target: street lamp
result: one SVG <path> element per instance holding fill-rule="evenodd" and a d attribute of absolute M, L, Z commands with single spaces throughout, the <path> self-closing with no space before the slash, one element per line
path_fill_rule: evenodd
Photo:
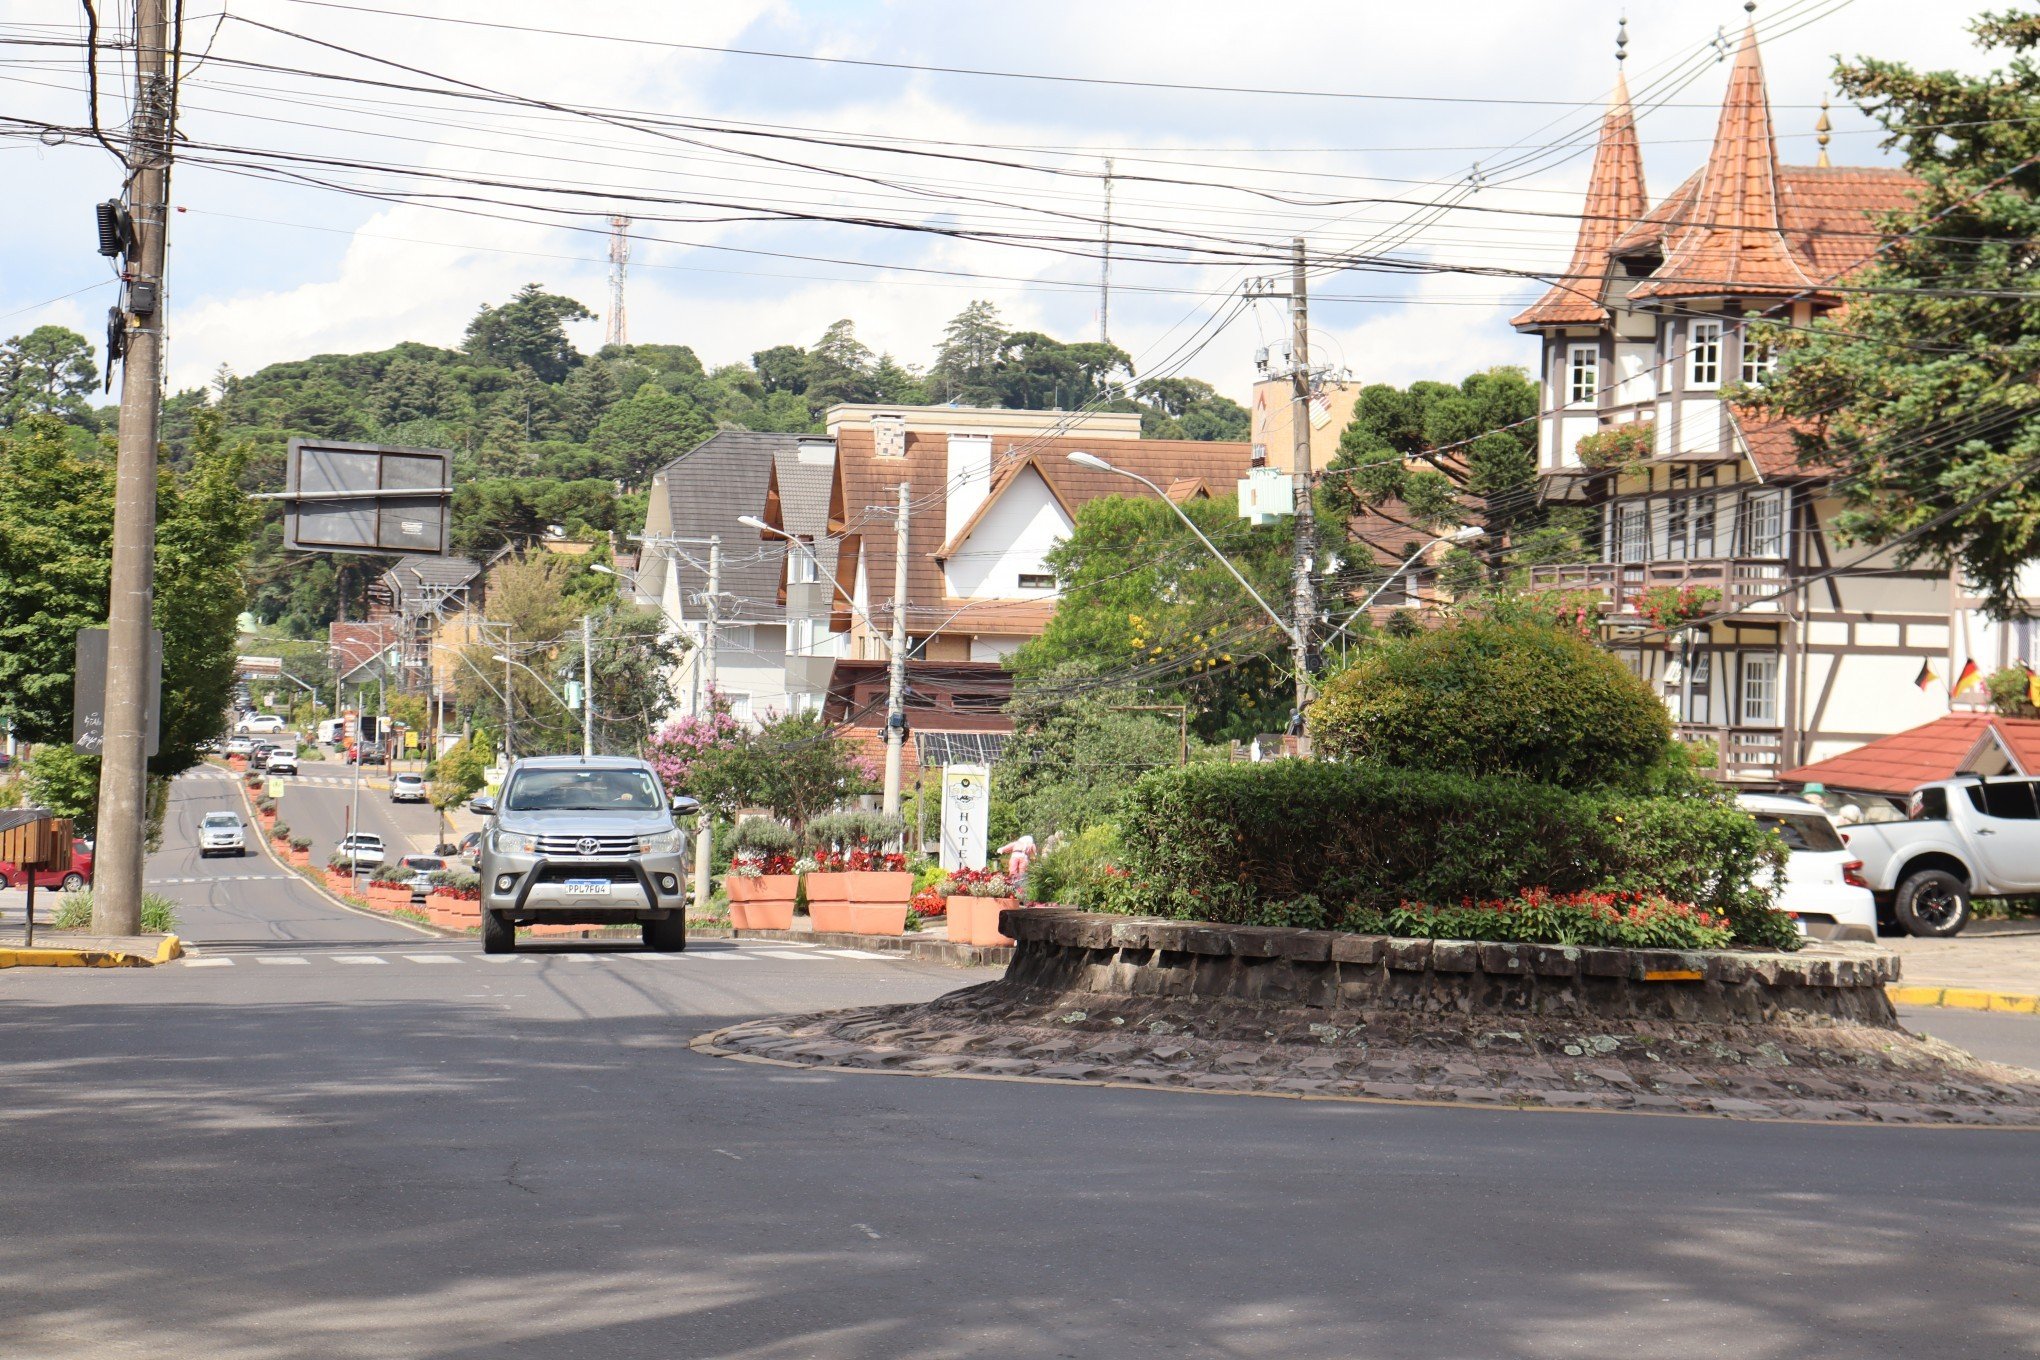
<path fill-rule="evenodd" d="M 1486 531 L 1476 526 L 1468 525 L 1431 538 L 1420 545 L 1394 569 L 1327 638 L 1327 642 L 1345 632 L 1356 619 L 1369 608 L 1386 587 L 1423 554 L 1438 543 L 1451 543 L 1455 545 L 1464 545 L 1486 539 Z"/>
<path fill-rule="evenodd" d="M 1091 453 L 1079 450 L 1067 454 L 1069 461 L 1084 467 L 1125 477 L 1145 485 L 1169 506 L 1204 546 L 1233 576 L 1296 648 L 1300 665 L 1305 645 L 1297 629 L 1271 606 L 1234 565 L 1211 541 L 1181 507 L 1155 483 L 1140 474 L 1117 466 Z"/>

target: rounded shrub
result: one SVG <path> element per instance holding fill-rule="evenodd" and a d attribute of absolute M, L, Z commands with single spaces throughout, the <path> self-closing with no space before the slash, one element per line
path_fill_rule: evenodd
<path fill-rule="evenodd" d="M 1615 658 L 1584 640 L 1539 623 L 1476 620 L 1382 643 L 1331 682 L 1309 713 L 1309 730 L 1319 757 L 1475 776 L 1510 776 L 1572 789 L 1635 787 L 1660 763 L 1672 733 L 1667 711 L 1646 684 Z"/>

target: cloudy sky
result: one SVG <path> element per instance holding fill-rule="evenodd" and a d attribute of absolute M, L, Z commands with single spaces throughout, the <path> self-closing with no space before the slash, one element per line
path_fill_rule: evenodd
<path fill-rule="evenodd" d="M 779 342 L 808 343 L 843 316 L 873 348 L 925 366 L 944 322 L 975 297 L 994 300 L 1009 323 L 1067 337 L 1096 335 L 1104 159 L 1114 161 L 1112 336 L 1148 375 L 1181 370 L 1244 398 L 1255 348 L 1282 331 L 1276 304 L 1231 301 L 1298 234 L 1327 265 L 1313 273 L 1313 348 L 1366 381 L 1448 377 L 1527 355 L 1505 318 L 1540 287 L 1514 273 L 1563 267 L 1600 107 L 1613 77 L 1616 17 L 1629 14 L 1629 61 L 1652 191 L 1665 193 L 1704 159 L 1726 73 L 1709 43 L 1744 24 L 1741 0 L 1434 0 L 1428 4 L 1069 0 L 993 5 L 970 0 L 601 0 L 571 6 L 527 0 L 189 0 L 182 128 L 188 147 L 173 184 L 169 356 L 176 386 L 311 353 L 458 341 L 468 316 L 529 280 L 607 310 L 607 214 L 631 213 L 630 339 L 690 344 L 712 366 Z M 11 208 L 0 231 L 0 337 L 52 322 L 98 336 L 114 292 L 94 245 L 90 205 L 119 186 L 113 159 L 90 138 L 27 135 L 0 125 L 0 174 Z M 1756 12 L 1784 161 L 1812 163 L 1817 111 L 1836 55 L 1896 55 L 1923 66 L 1979 67 L 1958 0 L 1766 0 Z M 65 0 L 0 0 L 0 115 L 76 128 L 87 122 L 82 8 Z M 1835 163 L 1877 163 L 1877 135 L 1854 109 L 1833 111 Z M 128 115 L 124 54 L 109 49 L 99 61 L 101 123 L 117 128 Z M 109 28 L 123 27 L 133 0 L 98 0 Z M 600 319 L 578 328 L 584 349 L 601 343 Z M 1006 78 L 989 72 L 1089 78 L 1103 83 Z"/>

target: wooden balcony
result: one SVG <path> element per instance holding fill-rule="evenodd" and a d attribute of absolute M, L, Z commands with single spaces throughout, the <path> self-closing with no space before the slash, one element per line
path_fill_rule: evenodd
<path fill-rule="evenodd" d="M 1795 571 L 1790 563 L 1777 559 L 1713 558 L 1705 559 L 1612 562 L 1535 566 L 1529 570 L 1532 589 L 1589 590 L 1603 595 L 1605 618 L 1638 618 L 1635 599 L 1640 592 L 1657 587 L 1684 587 L 1713 588 L 1722 594 L 1716 609 L 1761 616 L 1780 614 L 1783 597 L 1776 595 Z"/>
<path fill-rule="evenodd" d="M 1709 743 L 1716 752 L 1716 763 L 1710 774 L 1723 782 L 1760 782 L 1774 779 L 1785 766 L 1785 735 L 1782 729 L 1708 725 L 1693 723 L 1674 724 L 1674 734 L 1680 741 Z"/>

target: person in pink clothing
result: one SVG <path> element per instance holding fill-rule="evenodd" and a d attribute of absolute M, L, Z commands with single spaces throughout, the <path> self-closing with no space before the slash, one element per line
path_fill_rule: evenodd
<path fill-rule="evenodd" d="M 1025 875 L 1037 848 L 1034 838 L 1030 835 L 1024 835 L 1000 847 L 997 852 L 1008 856 L 1007 876 L 1016 886 Z"/>

